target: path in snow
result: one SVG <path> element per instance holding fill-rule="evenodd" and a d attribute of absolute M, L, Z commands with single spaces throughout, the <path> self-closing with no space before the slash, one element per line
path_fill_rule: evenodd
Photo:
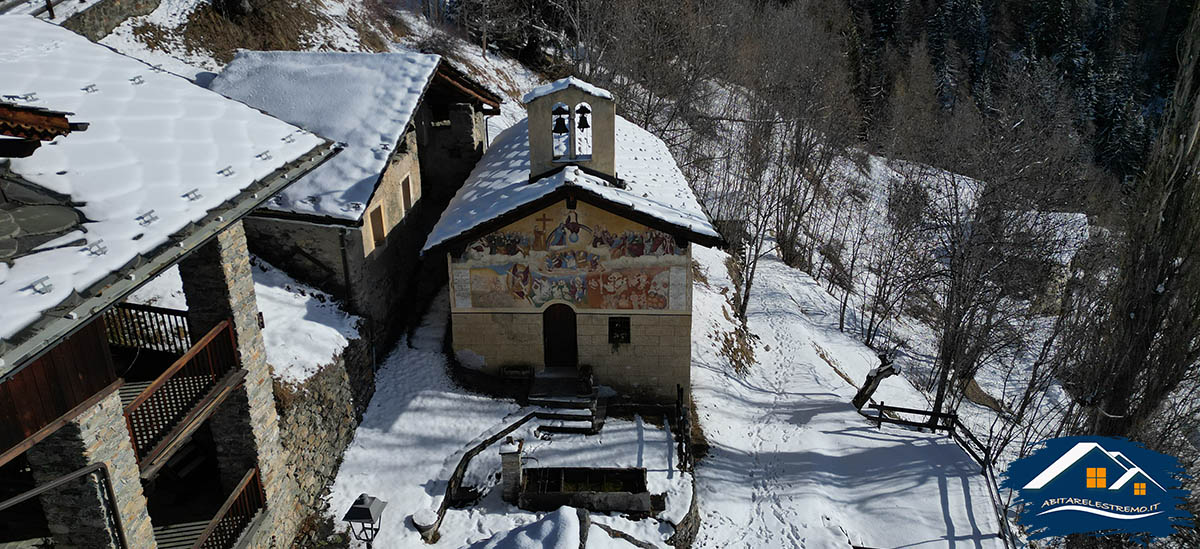
<path fill-rule="evenodd" d="M 809 278 L 770 257 L 761 263 L 749 314 L 750 329 L 761 338 L 756 350 L 757 362 L 744 377 L 734 374 L 709 337 L 715 329 L 727 330 L 731 326 L 721 311 L 725 298 L 714 290 L 730 284 L 724 266 L 724 253 L 695 247 L 695 257 L 706 270 L 712 288 L 698 285 L 695 292 L 693 388 L 698 412 L 711 448 L 696 470 L 702 519 L 697 547 L 778 547 L 837 548 L 852 544 L 877 548 L 1001 547 L 997 521 L 977 465 L 947 437 L 887 427 L 879 431 L 848 404 L 855 391 L 816 351 L 818 345 L 852 379 L 860 380 L 876 361 L 869 349 L 801 312 L 829 310 Z M 884 401 L 921 403 L 924 399 L 900 379 L 885 381 Z"/>

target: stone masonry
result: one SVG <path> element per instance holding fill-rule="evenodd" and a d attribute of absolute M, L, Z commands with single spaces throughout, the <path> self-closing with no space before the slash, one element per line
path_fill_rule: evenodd
<path fill-rule="evenodd" d="M 578 349 L 581 365 L 591 367 L 596 382 L 641 399 L 672 402 L 676 399 L 676 385 L 681 385 L 687 393 L 690 387 L 691 314 L 652 314 L 588 313 L 580 311 L 576 316 Z M 544 358 L 542 312 L 508 313 L 465 312 L 453 314 L 452 324 L 454 347 L 458 360 L 464 364 L 478 366 L 490 373 L 499 373 L 500 366 L 517 365 L 542 365 Z M 608 343 L 608 319 L 614 316 L 630 318 L 631 343 L 617 346 Z"/>
<path fill-rule="evenodd" d="M 26 454 L 37 482 L 43 484 L 94 463 L 103 462 L 107 467 L 119 515 L 130 549 L 153 549 L 156 545 L 140 478 L 140 472 L 131 444 L 118 393 L 113 392 L 91 408 L 30 449 Z M 57 548 L 64 549 L 89 549 L 112 546 L 113 533 L 106 519 L 103 505 L 104 489 L 93 474 L 42 495 L 41 502 Z"/>
<path fill-rule="evenodd" d="M 281 443 L 270 368 L 266 361 L 244 229 L 240 221 L 225 230 L 180 263 L 180 271 L 193 330 L 203 334 L 224 319 L 231 319 L 242 367 L 247 371 L 243 386 L 226 400 L 210 419 L 218 451 L 218 462 L 227 491 L 245 474 L 249 465 L 257 464 L 267 499 L 266 517 L 250 540 L 250 547 L 288 547 L 295 536 L 301 518 L 295 483 L 287 474 L 287 456 Z"/>
<path fill-rule="evenodd" d="M 84 36 L 92 41 L 97 42 L 109 34 L 126 19 L 136 16 L 147 15 L 156 9 L 160 4 L 160 0 L 101 0 L 84 10 L 72 16 L 65 21 L 63 26 Z"/>
<path fill-rule="evenodd" d="M 279 404 L 281 441 L 287 454 L 287 474 L 296 481 L 298 492 L 298 502 L 306 516 L 319 512 L 326 489 L 335 476 L 342 454 L 353 438 L 356 422 L 355 400 L 353 396 L 345 362 L 341 356 L 334 363 L 327 365 L 297 388 L 280 384 L 275 390 L 285 396 L 276 400 Z"/>

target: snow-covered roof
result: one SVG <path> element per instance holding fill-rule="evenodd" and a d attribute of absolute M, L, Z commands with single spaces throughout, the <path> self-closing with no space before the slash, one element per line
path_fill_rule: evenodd
<path fill-rule="evenodd" d="M 527 104 L 543 96 L 572 87 L 576 88 L 586 93 L 609 100 L 613 98 L 609 91 L 598 87 L 579 79 L 572 77 L 566 77 L 534 88 L 523 96 L 522 102 Z"/>
<path fill-rule="evenodd" d="M 213 210 L 225 211 L 236 198 L 282 169 L 326 147 L 326 140 L 102 46 L 55 25 L 27 16 L 6 15 L 0 17 L 0 94 L 14 103 L 74 113 L 70 120 L 89 123 L 89 128 L 47 142 L 31 156 L 9 160 L 8 171 L 31 185 L 62 197 L 84 217 L 75 228 L 0 267 L 0 338 L 11 344 L 10 338 L 70 297 L 92 295 L 93 285 L 143 258 L 159 257 L 167 244 L 196 234 L 196 222 L 206 222 Z"/>
<path fill-rule="evenodd" d="M 289 187 L 266 204 L 267 209 L 356 221 L 361 219 L 377 185 L 381 173 L 418 107 L 419 103 L 439 64 L 440 56 L 413 52 L 396 53 L 265 52 L 243 50 L 210 85 L 211 89 L 232 98 L 243 101 L 272 115 L 345 145 L 340 154 Z"/>
<path fill-rule="evenodd" d="M 716 239 L 720 238 L 663 141 L 618 115 L 615 126 L 615 162 L 617 175 L 627 188 L 619 188 L 602 178 L 570 165 L 559 171 L 531 182 L 528 120 L 524 119 L 498 136 L 448 206 L 426 241 L 425 251 L 451 240 L 476 227 L 565 186 L 574 186 L 590 192 L 608 201 L 628 207 L 685 230 Z"/>

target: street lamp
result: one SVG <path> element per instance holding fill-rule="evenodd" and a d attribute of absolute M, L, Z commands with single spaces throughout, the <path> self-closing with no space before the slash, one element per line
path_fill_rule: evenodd
<path fill-rule="evenodd" d="M 358 497 L 342 519 L 349 523 L 351 532 L 356 540 L 365 542 L 368 549 L 372 549 L 372 543 L 379 532 L 381 515 L 388 502 L 363 493 Z"/>

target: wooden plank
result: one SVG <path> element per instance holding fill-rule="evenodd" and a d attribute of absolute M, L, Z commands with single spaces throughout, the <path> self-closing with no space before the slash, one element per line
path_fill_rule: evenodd
<path fill-rule="evenodd" d="M 888 411 L 915 414 L 941 418 L 957 418 L 956 414 L 940 412 L 935 412 L 927 410 L 899 407 L 881 404 L 871 403 L 868 408 Z"/>
<path fill-rule="evenodd" d="M 56 431 L 68 422 L 81 414 L 118 389 L 124 383 L 124 379 L 118 379 L 109 385 L 49 423 L 19 443 L 0 454 L 0 466 L 2 466 L 27 450 Z"/>

